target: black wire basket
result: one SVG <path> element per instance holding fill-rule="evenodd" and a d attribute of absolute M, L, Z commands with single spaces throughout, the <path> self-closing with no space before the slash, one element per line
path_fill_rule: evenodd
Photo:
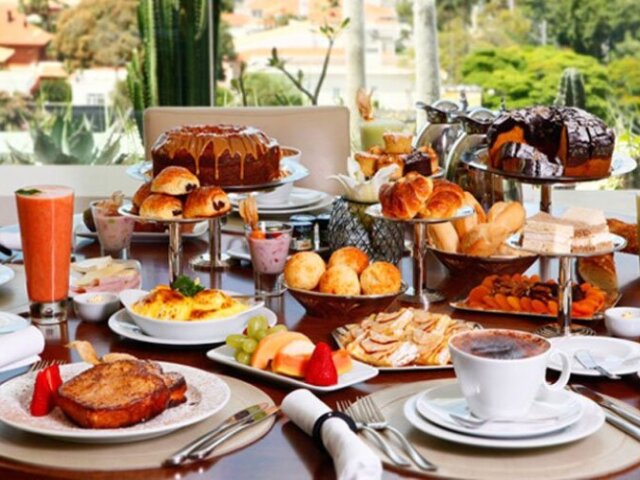
<path fill-rule="evenodd" d="M 381 219 L 376 219 L 366 214 L 365 210 L 370 204 L 357 202 L 341 197 L 334 202 L 329 223 L 329 244 L 332 251 L 347 246 L 355 246 L 366 252 L 372 261 L 386 261 L 397 265 L 403 256 L 404 248 L 404 228 L 402 223 L 393 222 Z"/>

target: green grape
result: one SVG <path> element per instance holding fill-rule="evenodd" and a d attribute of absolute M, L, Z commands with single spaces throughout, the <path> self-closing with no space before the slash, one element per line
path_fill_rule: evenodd
<path fill-rule="evenodd" d="M 258 342 L 254 339 L 252 338 L 248 338 L 243 342 L 242 346 L 242 350 L 245 352 L 250 354 L 254 352 L 257 347 Z"/>
<path fill-rule="evenodd" d="M 244 335 L 240 334 L 232 334 L 226 337 L 226 344 L 231 347 L 237 350 L 239 350 L 242 348 L 243 342 L 248 338 Z"/>
<path fill-rule="evenodd" d="M 260 330 L 268 328 L 268 323 L 265 317 L 260 315 L 261 316 L 255 316 L 251 318 L 248 322 L 247 329 L 247 334 L 251 337 L 255 338 L 255 333 Z"/>
<path fill-rule="evenodd" d="M 238 350 L 235 355 L 236 362 L 237 361 L 245 365 L 249 365 L 251 361 L 251 355 L 248 353 L 244 351 L 240 350 Z"/>
<path fill-rule="evenodd" d="M 265 329 L 259 329 L 253 336 L 253 338 L 259 342 L 261 340 L 266 336 L 268 335 L 268 331 Z"/>
<path fill-rule="evenodd" d="M 287 326 L 283 324 L 278 324 L 268 329 L 268 334 L 271 334 L 279 332 L 283 332 L 288 330 Z"/>

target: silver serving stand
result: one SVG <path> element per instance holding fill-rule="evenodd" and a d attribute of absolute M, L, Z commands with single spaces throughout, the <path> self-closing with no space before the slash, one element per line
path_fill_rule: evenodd
<path fill-rule="evenodd" d="M 388 217 L 383 214 L 380 204 L 374 204 L 366 209 L 365 213 L 373 218 L 380 219 L 412 225 L 413 229 L 412 266 L 413 286 L 408 289 L 405 294 L 398 298 L 400 301 L 414 305 L 418 305 L 427 310 L 430 303 L 442 301 L 446 298 L 440 293 L 427 288 L 427 280 L 426 255 L 429 248 L 426 236 L 428 225 L 452 221 L 467 217 L 475 213 L 472 207 L 462 207 L 453 217 L 434 219 L 425 219 L 417 218 L 405 220 Z"/>
<path fill-rule="evenodd" d="M 545 325 L 537 329 L 535 333 L 545 337 L 551 337 L 577 335 L 595 335 L 595 331 L 589 327 L 573 325 L 571 324 L 572 302 L 572 276 L 575 259 L 580 258 L 604 255 L 623 249 L 627 243 L 624 238 L 610 233 L 613 244 L 612 248 L 595 252 L 583 253 L 573 253 L 561 254 L 535 251 L 523 248 L 521 244 L 522 238 L 522 234 L 516 234 L 507 239 L 506 243 L 512 248 L 537 254 L 541 257 L 550 258 L 558 258 L 559 262 L 558 289 L 558 304 L 557 323 Z"/>
<path fill-rule="evenodd" d="M 228 261 L 230 257 L 222 252 L 221 244 L 222 230 L 221 217 L 217 217 L 209 219 L 209 252 L 198 256 L 191 260 L 190 265 L 194 270 L 212 271 L 226 269 L 229 265 Z M 309 170 L 299 163 L 288 159 L 281 160 L 281 169 L 289 173 L 276 181 L 255 185 L 247 185 L 227 186 L 223 187 L 226 193 L 234 193 L 246 197 L 259 193 L 266 193 L 286 184 L 301 180 L 309 175 Z"/>
<path fill-rule="evenodd" d="M 538 185 L 541 187 L 540 210 L 547 213 L 551 213 L 552 196 L 553 186 L 556 184 L 572 184 L 603 180 L 613 176 L 620 176 L 625 175 L 633 171 L 637 166 L 636 161 L 631 157 L 614 152 L 612 159 L 612 164 L 610 172 L 606 175 L 597 177 L 580 177 L 558 176 L 534 177 L 518 172 L 509 172 L 493 168 L 489 163 L 488 151 L 485 145 L 479 148 L 470 155 L 463 156 L 462 162 L 472 168 L 506 178 L 515 180 L 525 184 Z"/>

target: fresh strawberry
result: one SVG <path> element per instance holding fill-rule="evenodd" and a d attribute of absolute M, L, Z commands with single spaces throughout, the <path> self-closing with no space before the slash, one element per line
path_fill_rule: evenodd
<path fill-rule="evenodd" d="M 332 352 L 330 346 L 323 342 L 319 342 L 316 346 L 307 364 L 305 374 L 305 381 L 310 384 L 320 386 L 328 386 L 337 384 L 338 380 L 338 374 L 332 356 Z"/>
<path fill-rule="evenodd" d="M 42 416 L 46 415 L 55 407 L 57 391 L 62 382 L 58 365 L 54 365 L 38 372 L 35 382 L 30 408 L 31 415 L 36 416 Z"/>

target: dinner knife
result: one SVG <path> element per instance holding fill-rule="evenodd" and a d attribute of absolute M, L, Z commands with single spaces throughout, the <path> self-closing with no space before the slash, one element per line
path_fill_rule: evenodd
<path fill-rule="evenodd" d="M 611 424 L 627 434 L 636 440 L 640 441 L 640 428 L 635 427 L 629 422 L 619 417 L 615 414 L 609 411 L 605 410 L 606 420 Z"/>
<path fill-rule="evenodd" d="M 188 457 L 190 453 L 205 445 L 217 436 L 227 431 L 235 426 L 251 420 L 253 416 L 265 411 L 269 407 L 269 403 L 263 402 L 246 408 L 239 411 L 227 419 L 219 426 L 201 436 L 178 451 L 164 461 L 162 466 L 176 466 L 184 462 Z"/>
<path fill-rule="evenodd" d="M 216 438 L 212 441 L 190 452 L 188 456 L 189 460 L 202 460 L 208 456 L 213 450 L 230 438 L 244 430 L 261 422 L 271 417 L 280 411 L 280 407 L 273 405 L 261 411 L 253 413 L 250 418 L 230 429 L 224 434 Z"/>
<path fill-rule="evenodd" d="M 585 396 L 605 408 L 615 413 L 637 427 L 640 427 L 640 416 L 637 415 L 612 402 L 593 390 L 583 385 L 577 384 L 569 386 L 575 392 Z"/>

